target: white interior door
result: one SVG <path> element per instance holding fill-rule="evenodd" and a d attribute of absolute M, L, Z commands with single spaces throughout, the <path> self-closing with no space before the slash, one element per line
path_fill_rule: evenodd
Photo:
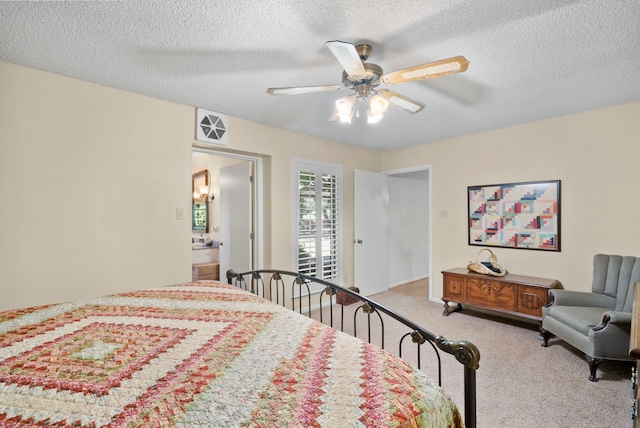
<path fill-rule="evenodd" d="M 354 285 L 360 289 L 360 293 L 364 295 L 371 295 L 388 290 L 388 266 L 387 262 L 388 240 L 388 224 L 389 194 L 388 175 L 360 170 L 355 170 L 355 235 L 354 244 L 355 248 Z"/>
<path fill-rule="evenodd" d="M 253 199 L 252 162 L 246 161 L 220 169 L 220 235 L 221 239 L 219 253 L 221 280 L 226 281 L 226 271 L 231 268 L 237 272 L 245 272 L 253 269 Z"/>

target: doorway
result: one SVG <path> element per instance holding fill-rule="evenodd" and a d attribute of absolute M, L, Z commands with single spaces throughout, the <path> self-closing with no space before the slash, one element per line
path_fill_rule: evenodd
<path fill-rule="evenodd" d="M 429 284 L 429 289 L 423 293 L 431 295 L 430 283 L 432 261 L 431 252 L 431 169 L 429 165 L 415 168 L 389 171 L 382 173 L 374 173 L 367 171 L 356 171 L 355 204 L 355 257 L 354 278 L 356 286 L 364 288 L 365 295 L 378 293 L 393 287 L 415 282 Z"/>
<path fill-rule="evenodd" d="M 209 207 L 209 230 L 205 237 L 213 242 L 215 262 L 219 264 L 221 282 L 226 280 L 226 272 L 228 268 L 240 272 L 257 269 L 261 266 L 262 254 L 261 246 L 262 230 L 262 189 L 261 185 L 262 169 L 262 162 L 261 158 L 194 147 L 192 151 L 192 171 L 207 169 L 211 174 L 211 192 L 214 198 Z"/>

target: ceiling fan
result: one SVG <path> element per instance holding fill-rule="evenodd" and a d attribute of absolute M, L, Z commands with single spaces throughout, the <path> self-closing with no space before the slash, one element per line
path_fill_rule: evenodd
<path fill-rule="evenodd" d="M 268 88 L 267 93 L 271 95 L 288 95 L 310 93 L 346 89 L 354 89 L 354 94 L 336 101 L 337 112 L 329 120 L 339 119 L 344 122 L 350 123 L 354 113 L 359 114 L 358 101 L 369 102 L 367 109 L 368 123 L 374 123 L 380 120 L 389 105 L 411 114 L 419 113 L 425 106 L 420 102 L 388 89 L 376 89 L 380 84 L 391 85 L 438 77 L 467 70 L 469 62 L 464 56 L 458 56 L 407 68 L 388 73 L 383 73 L 383 69 L 378 65 L 366 62 L 372 49 L 369 44 L 354 44 L 335 40 L 326 42 L 327 46 L 343 67 L 342 80 L 342 85 L 328 85 Z"/>

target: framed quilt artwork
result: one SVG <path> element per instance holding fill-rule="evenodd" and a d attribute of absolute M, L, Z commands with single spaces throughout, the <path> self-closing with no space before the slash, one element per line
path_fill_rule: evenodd
<path fill-rule="evenodd" d="M 554 251 L 560 251 L 560 180 L 511 183 L 468 187 L 468 245 Z"/>

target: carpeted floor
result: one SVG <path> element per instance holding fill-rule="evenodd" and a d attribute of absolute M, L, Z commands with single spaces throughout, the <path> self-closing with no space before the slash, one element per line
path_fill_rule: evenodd
<path fill-rule="evenodd" d="M 598 382 L 588 381 L 588 366 L 582 354 L 557 339 L 551 339 L 549 347 L 543 348 L 538 338 L 537 324 L 491 315 L 466 308 L 447 317 L 442 316 L 442 306 L 412 292 L 403 295 L 401 288 L 370 297 L 381 304 L 400 313 L 432 332 L 453 340 L 470 340 L 480 349 L 480 368 L 477 372 L 477 420 L 479 428 L 514 427 L 526 428 L 555 427 L 572 428 L 610 427 L 623 428 L 631 426 L 631 363 L 604 361 L 598 371 Z M 453 398 L 464 414 L 462 368 L 453 357 L 445 354 L 443 358 L 443 387 Z M 407 332 L 398 325 L 385 324 L 385 350 L 398 354 L 396 338 Z M 432 365 L 426 366 L 423 358 L 422 368 L 435 379 L 437 375 Z M 414 354 L 403 350 L 403 357 L 410 361 L 415 360 Z M 366 340 L 366 332 L 357 335 Z"/>

